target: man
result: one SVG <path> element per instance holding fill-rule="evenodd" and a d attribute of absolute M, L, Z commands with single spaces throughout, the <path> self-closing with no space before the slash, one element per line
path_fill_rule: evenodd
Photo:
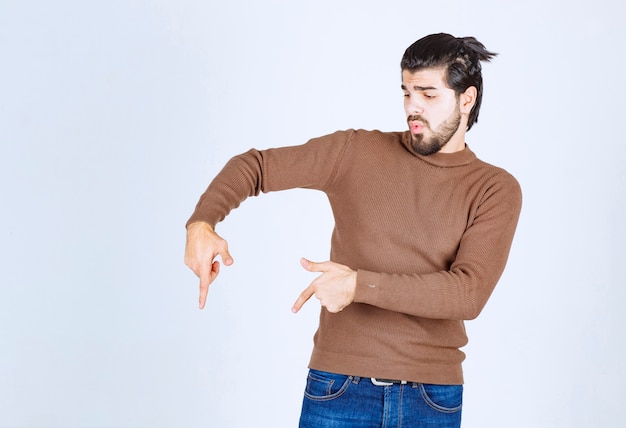
<path fill-rule="evenodd" d="M 226 241 L 214 232 L 214 226 L 250 195 L 293 188 L 308 188 L 323 191 L 329 198 L 335 221 L 329 262 L 316 263 L 303 259 L 302 266 L 309 271 L 322 273 L 299 295 L 292 309 L 296 313 L 314 294 L 322 304 L 319 328 L 316 332 L 300 422 L 300 427 L 460 427 L 463 380 L 461 364 L 465 356 L 459 349 L 467 343 L 464 322 L 478 316 L 503 272 L 521 208 L 521 193 L 518 183 L 507 171 L 480 161 L 465 143 L 465 134 L 477 120 L 482 96 L 481 63 L 495 56 L 473 37 L 457 38 L 447 34 L 434 34 L 420 39 L 407 49 L 401 62 L 404 105 L 409 131 L 397 132 L 349 130 L 310 140 L 305 145 L 258 151 L 253 149 L 230 160 L 208 187 L 187 224 L 186 264 L 200 277 L 200 308 L 204 307 L 209 286 L 219 273 L 218 254 L 226 266 L 233 263 Z"/>

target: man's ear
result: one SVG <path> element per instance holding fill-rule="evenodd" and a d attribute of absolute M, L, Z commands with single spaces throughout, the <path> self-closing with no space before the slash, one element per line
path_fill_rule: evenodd
<path fill-rule="evenodd" d="M 477 90 L 475 86 L 471 86 L 466 89 L 466 91 L 460 95 L 460 101 L 459 99 L 460 107 L 460 112 L 465 114 L 469 114 L 475 103 L 477 95 Z"/>

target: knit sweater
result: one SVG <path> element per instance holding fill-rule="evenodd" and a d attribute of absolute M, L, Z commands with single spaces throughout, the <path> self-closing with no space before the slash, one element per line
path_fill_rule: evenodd
<path fill-rule="evenodd" d="M 506 171 L 479 160 L 467 145 L 463 151 L 422 156 L 412 151 L 409 132 L 390 132 L 347 130 L 311 140 L 304 145 L 264 150 L 252 150 L 231 159 L 211 183 L 200 199 L 188 223 L 203 221 L 215 226 L 246 198 L 260 193 L 295 188 L 317 189 L 327 194 L 335 220 L 329 259 L 357 271 L 356 300 L 339 313 L 330 313 L 322 307 L 309 367 L 341 374 L 439 384 L 463 384 L 462 365 L 466 355 L 459 349 L 468 343 L 464 322 L 478 316 L 491 294 L 505 267 L 521 207 L 521 192 L 518 182 Z"/>

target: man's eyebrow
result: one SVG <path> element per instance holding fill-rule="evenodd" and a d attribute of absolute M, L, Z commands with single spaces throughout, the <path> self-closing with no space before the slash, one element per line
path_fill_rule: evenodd
<path fill-rule="evenodd" d="M 437 90 L 438 88 L 431 86 L 422 86 L 414 85 L 413 88 L 414 90 L 418 91 Z M 402 90 L 407 90 L 407 89 L 406 85 L 402 84 L 401 87 Z"/>

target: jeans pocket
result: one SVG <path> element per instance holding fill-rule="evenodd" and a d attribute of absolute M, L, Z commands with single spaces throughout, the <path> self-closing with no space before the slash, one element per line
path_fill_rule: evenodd
<path fill-rule="evenodd" d="M 420 390 L 423 398 L 429 406 L 438 411 L 446 413 L 453 413 L 461 410 L 462 407 L 463 385 L 444 385 L 420 384 Z"/>
<path fill-rule="evenodd" d="M 326 372 L 310 369 L 307 380 L 304 396 L 312 400 L 319 400 L 317 401 L 330 400 L 339 397 L 346 391 L 353 378 L 352 376 L 343 375 Z"/>

